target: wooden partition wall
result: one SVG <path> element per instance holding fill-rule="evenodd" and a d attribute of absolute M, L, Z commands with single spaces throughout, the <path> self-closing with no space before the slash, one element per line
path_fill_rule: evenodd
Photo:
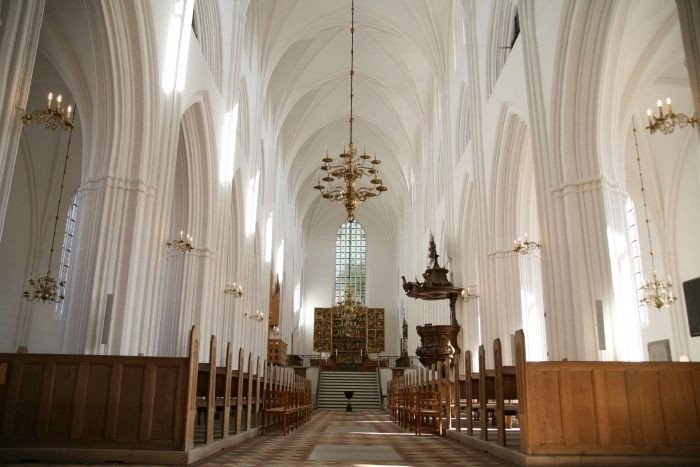
<path fill-rule="evenodd" d="M 194 416 L 194 387 L 190 383 L 196 376 L 196 363 L 199 332 L 193 328 L 188 356 L 183 358 L 36 354 L 0 354 L 0 447 L 68 447 L 166 450 L 183 450 L 191 447 Z"/>
<path fill-rule="evenodd" d="M 521 330 L 516 336 L 520 401 L 521 448 L 525 453 L 552 454 L 570 454 L 574 453 L 599 454 L 700 455 L 700 364 L 671 362 L 525 362 L 524 337 Z"/>
<path fill-rule="evenodd" d="M 273 368 L 243 349 L 239 349 L 237 369 L 233 369 L 233 354 L 231 344 L 227 344 L 225 366 L 217 367 L 217 344 L 215 336 L 210 337 L 210 362 L 198 363 L 199 331 L 193 326 L 190 336 L 188 355 L 184 358 L 42 354 L 21 353 L 0 355 L 0 460 L 18 460 L 28 458 L 43 461 L 55 460 L 144 462 L 187 463 L 222 449 L 256 433 L 261 424 L 265 390 L 282 390 L 310 395 L 310 384 L 301 377 L 295 378 L 291 369 Z M 310 403 L 305 414 L 305 420 L 310 414 Z"/>

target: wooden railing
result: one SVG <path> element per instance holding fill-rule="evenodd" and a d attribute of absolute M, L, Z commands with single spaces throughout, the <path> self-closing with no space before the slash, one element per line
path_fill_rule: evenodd
<path fill-rule="evenodd" d="M 327 367 L 332 364 L 333 359 L 327 358 L 323 358 L 318 354 L 307 354 L 303 355 L 291 354 L 293 355 L 288 355 L 287 364 L 291 366 L 320 367 Z M 400 356 L 378 355 L 376 359 L 373 358 L 375 354 L 371 354 L 373 355 L 367 360 L 372 362 L 370 370 L 373 370 L 375 364 L 380 368 L 395 368 Z M 414 368 L 418 368 L 422 366 L 417 356 L 410 356 L 409 358 L 411 363 L 410 367 Z"/>

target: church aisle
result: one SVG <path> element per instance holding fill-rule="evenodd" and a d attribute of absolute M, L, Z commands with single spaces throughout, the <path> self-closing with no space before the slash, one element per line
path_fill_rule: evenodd
<path fill-rule="evenodd" d="M 486 466 L 509 465 L 487 454 L 476 451 L 448 439 L 426 434 L 418 437 L 403 430 L 389 420 L 388 414 L 379 410 L 357 410 L 351 413 L 340 410 L 318 410 L 306 425 L 286 436 L 277 431 L 258 436 L 236 447 L 196 464 L 200 466 L 234 465 L 238 467 L 257 466 L 347 466 L 368 467 L 376 465 L 407 466 Z"/>

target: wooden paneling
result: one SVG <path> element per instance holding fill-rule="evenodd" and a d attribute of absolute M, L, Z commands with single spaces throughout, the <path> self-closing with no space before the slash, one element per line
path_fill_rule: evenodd
<path fill-rule="evenodd" d="M 525 366 L 525 403 L 528 408 L 527 416 L 521 420 L 522 428 L 521 447 L 524 452 L 536 454 L 625 454 L 700 455 L 700 364 L 693 363 L 561 362 L 527 362 Z"/>
<path fill-rule="evenodd" d="M 46 433 L 48 438 L 53 439 L 68 439 L 70 436 L 70 431 L 74 406 L 73 401 L 75 391 L 78 389 L 76 385 L 77 376 L 80 363 L 76 363 L 55 365 L 51 397 L 48 412 Z"/>
<path fill-rule="evenodd" d="M 181 394 L 175 389 L 180 386 L 178 379 L 182 372 L 174 368 L 156 368 L 156 378 L 152 419 L 153 423 L 150 427 L 150 438 L 154 440 L 164 441 L 175 437 L 176 425 L 176 421 L 182 421 L 183 413 L 178 414 L 177 408 L 182 407 L 184 402 Z"/>
<path fill-rule="evenodd" d="M 82 418 L 83 428 L 80 436 L 88 440 L 99 440 L 105 437 L 105 430 L 106 426 L 109 388 L 112 369 L 110 365 L 102 364 L 104 365 L 91 365 L 88 377 L 84 414 L 89 414 L 89 417 Z"/>
<path fill-rule="evenodd" d="M 0 447 L 53 447 L 57 446 L 91 448 L 140 449 L 183 449 L 187 385 L 187 377 L 190 358 L 173 358 L 24 354 L 0 354 L 0 360 L 9 368 L 6 389 L 0 393 L 0 405 L 3 409 L 0 421 Z"/>

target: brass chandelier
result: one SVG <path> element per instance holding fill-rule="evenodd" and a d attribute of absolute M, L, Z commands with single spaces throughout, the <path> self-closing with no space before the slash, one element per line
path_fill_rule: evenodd
<path fill-rule="evenodd" d="M 673 293 L 671 278 L 664 280 L 658 277 L 654 265 L 654 255 L 652 246 L 646 199 L 640 160 L 635 123 L 633 118 L 632 123 L 636 154 L 639 171 L 642 197 L 644 209 L 645 221 L 650 251 L 652 270 L 650 278 L 642 284 L 643 295 L 640 299 L 640 303 L 646 306 L 653 306 L 659 309 L 665 306 L 673 304 L 677 298 Z"/>
<path fill-rule="evenodd" d="M 46 108 L 36 110 L 30 113 L 24 113 L 21 118 L 24 124 L 33 123 L 43 124 L 50 129 L 56 129 L 60 127 L 63 129 L 72 129 L 73 125 L 73 120 L 72 116 L 73 108 L 70 104 L 67 108 L 62 108 L 62 95 L 58 94 L 55 98 L 56 102 L 54 106 L 53 102 L 54 98 L 52 91 L 47 95 L 47 104 Z"/>
<path fill-rule="evenodd" d="M 527 255 L 535 250 L 541 249 L 541 242 L 529 241 L 528 240 L 527 232 L 524 235 L 524 242 L 519 238 L 516 240 L 514 240 L 513 247 L 513 252 L 523 255 Z"/>
<path fill-rule="evenodd" d="M 647 109 L 648 124 L 646 128 L 652 134 L 659 130 L 662 134 L 668 134 L 673 133 L 675 127 L 683 128 L 689 125 L 693 128 L 697 122 L 697 120 L 693 115 L 687 116 L 682 113 L 674 113 L 672 107 L 670 97 L 666 99 L 667 108 L 665 112 L 661 100 L 657 100 L 658 116 L 653 113 L 651 109 Z"/>
<path fill-rule="evenodd" d="M 332 202 L 342 203 L 346 209 L 348 222 L 353 222 L 355 209 L 363 202 L 370 198 L 380 195 L 389 189 L 384 185 L 377 166 L 382 163 L 375 155 L 373 160 L 365 151 L 358 157 L 356 148 L 353 142 L 353 101 L 354 55 L 354 0 L 351 6 L 351 12 L 350 89 L 349 145 L 347 149 L 343 143 L 343 152 L 337 156 L 341 159 L 336 163 L 329 155 L 327 149 L 322 160 L 323 164 L 320 169 L 326 173 L 322 179 L 319 174 L 317 185 L 312 188 L 320 191 L 322 197 Z M 359 186 L 365 177 L 369 178 L 369 184 Z"/>

